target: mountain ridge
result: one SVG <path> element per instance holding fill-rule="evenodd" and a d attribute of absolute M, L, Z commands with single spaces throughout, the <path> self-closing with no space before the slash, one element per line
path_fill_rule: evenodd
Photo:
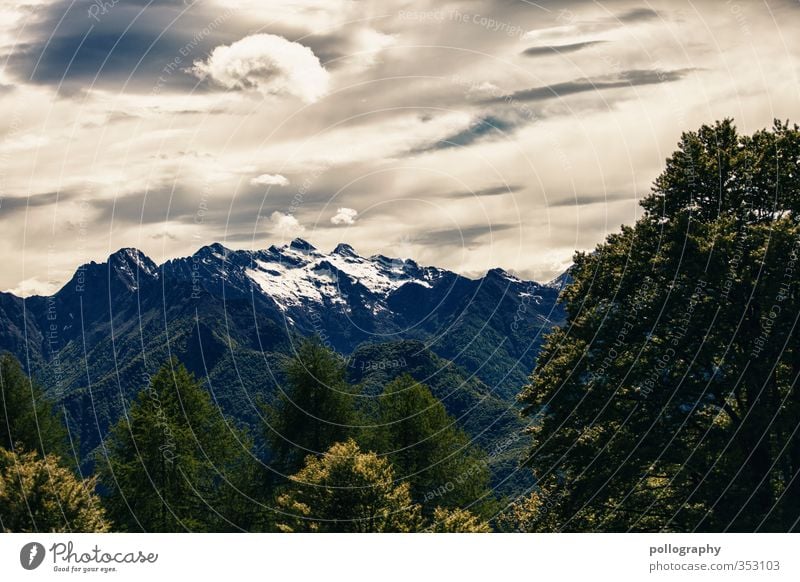
<path fill-rule="evenodd" d="M 520 279 L 501 269 L 490 269 L 481 279 L 471 279 L 444 269 L 378 255 L 363 258 L 344 242 L 325 254 L 300 238 L 287 245 L 254 251 L 229 249 L 218 243 L 203 246 L 192 255 L 157 264 L 139 250 L 126 247 L 111 254 L 106 262 L 82 264 L 67 284 L 52 295 L 20 298 L 8 293 L 0 294 L 0 350 L 13 353 L 62 407 L 81 446 L 80 458 L 87 460 L 111 424 L 124 414 L 130 399 L 146 385 L 145 379 L 166 359 L 175 355 L 206 383 L 227 414 L 254 428 L 260 417 L 254 401 L 269 400 L 281 381 L 281 362 L 293 353 L 293 344 L 301 338 L 317 334 L 329 348 L 346 357 L 367 345 L 375 353 L 394 353 L 397 342 L 414 341 L 445 365 L 451 363 L 460 371 L 453 377 L 473 377 L 486 385 L 488 411 L 512 406 L 533 365 L 544 334 L 563 319 L 556 288 Z M 479 422 L 469 421 L 470 431 L 477 431 Z"/>

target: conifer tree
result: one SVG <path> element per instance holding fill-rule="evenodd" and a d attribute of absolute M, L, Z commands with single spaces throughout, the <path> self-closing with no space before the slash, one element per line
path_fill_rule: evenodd
<path fill-rule="evenodd" d="M 288 475 L 299 469 L 308 454 L 321 454 L 336 442 L 343 441 L 353 433 L 355 420 L 354 398 L 350 387 L 345 380 L 345 366 L 342 360 L 329 350 L 316 337 L 301 341 L 294 356 L 287 365 L 287 386 L 280 394 L 274 407 L 268 410 L 267 440 L 270 444 L 276 470 Z"/>
<path fill-rule="evenodd" d="M 123 531 L 235 531 L 255 528 L 260 506 L 246 497 L 253 479 L 252 445 L 246 434 L 233 426 L 213 403 L 201 383 L 173 358 L 162 366 L 116 426 L 112 429 L 103 446 L 104 452 L 98 461 L 102 483 L 109 492 L 107 502 L 109 513 L 116 526 Z"/>
<path fill-rule="evenodd" d="M 399 478 L 410 482 L 412 498 L 423 505 L 427 516 L 438 506 L 450 508 L 469 507 L 480 512 L 489 512 L 492 500 L 489 471 L 485 453 L 470 444 L 469 437 L 456 426 L 455 420 L 448 415 L 442 403 L 434 397 L 428 387 L 415 381 L 410 375 L 406 374 L 387 385 L 378 402 L 378 425 L 373 446 L 392 463 Z"/>
<path fill-rule="evenodd" d="M 61 417 L 55 409 L 51 401 L 46 398 L 40 386 L 25 374 L 17 360 L 9 354 L 3 354 L 0 358 L 0 447 L 10 450 L 14 450 L 19 447 L 27 451 L 37 451 L 40 456 L 53 454 L 68 459 L 68 443 L 67 432 Z"/>

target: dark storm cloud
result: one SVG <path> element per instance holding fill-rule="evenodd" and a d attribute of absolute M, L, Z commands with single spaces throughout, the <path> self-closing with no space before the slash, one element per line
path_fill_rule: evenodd
<path fill-rule="evenodd" d="M 37 20 L 29 26 L 27 31 L 34 39 L 18 46 L 8 58 L 9 70 L 21 79 L 41 84 L 62 85 L 67 94 L 90 85 L 122 87 L 126 82 L 129 91 L 164 90 L 168 88 L 187 89 L 194 87 L 198 80 L 182 71 L 196 59 L 204 57 L 214 46 L 237 37 L 222 36 L 226 14 L 188 5 L 179 0 L 153 2 L 125 0 L 111 6 L 104 12 L 89 12 L 96 2 L 83 0 L 75 3 L 57 2 L 37 12 Z"/>
<path fill-rule="evenodd" d="M 425 245 L 434 246 L 457 246 L 470 248 L 478 244 L 478 240 L 487 235 L 494 234 L 514 228 L 516 228 L 520 225 L 508 224 L 497 224 L 495 225 L 479 225 L 468 227 L 430 231 L 421 233 L 414 237 L 414 242 Z"/>
<path fill-rule="evenodd" d="M 560 98 L 574 94 L 657 84 L 661 83 L 678 81 L 694 70 L 692 69 L 680 69 L 671 71 L 649 70 L 633 70 L 625 71 L 612 77 L 586 78 L 517 91 L 509 95 L 490 99 L 485 103 L 501 103 L 513 100 L 525 102 L 534 102 Z"/>
<path fill-rule="evenodd" d="M 60 202 L 65 202 L 74 197 L 71 193 L 59 192 L 49 192 L 45 193 L 34 194 L 24 197 L 4 198 L 0 196 L 0 219 L 8 218 L 15 214 L 28 208 L 41 207 L 46 206 Z"/>
<path fill-rule="evenodd" d="M 630 23 L 635 23 L 653 20 L 659 18 L 659 13 L 653 9 L 647 8 L 636 8 L 628 11 L 617 17 L 619 21 L 627 24 Z"/>
<path fill-rule="evenodd" d="M 576 194 L 560 199 L 553 199 L 548 196 L 547 203 L 547 207 L 551 208 L 577 206 L 582 206 L 615 202 L 623 200 L 630 200 L 634 199 L 633 193 L 616 192 L 599 195 L 583 194 Z"/>
<path fill-rule="evenodd" d="M 462 199 L 500 196 L 518 192 L 524 189 L 524 186 L 511 184 L 512 185 L 500 185 L 473 191 L 455 192 L 448 195 L 449 198 Z"/>
<path fill-rule="evenodd" d="M 464 130 L 446 137 L 430 145 L 413 150 L 411 154 L 416 154 L 458 147 L 466 147 L 486 139 L 508 137 L 524 122 L 517 120 L 510 120 L 494 115 L 489 115 L 481 118 Z"/>
<path fill-rule="evenodd" d="M 470 145 L 475 142 L 487 137 L 494 136 L 498 137 L 506 135 L 515 129 L 517 124 L 495 116 L 487 116 L 477 121 L 467 129 L 447 137 L 439 142 L 437 146 L 440 149 L 452 147 L 462 147 Z"/>
<path fill-rule="evenodd" d="M 563 45 L 538 46 L 525 49 L 521 54 L 525 56 L 532 57 L 560 54 L 575 52 L 603 43 L 605 41 L 589 41 Z"/>

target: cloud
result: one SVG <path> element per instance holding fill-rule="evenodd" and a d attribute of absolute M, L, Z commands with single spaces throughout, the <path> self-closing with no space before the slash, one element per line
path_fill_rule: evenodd
<path fill-rule="evenodd" d="M 486 103 L 501 103 L 513 100 L 527 102 L 548 100 L 586 92 L 590 92 L 621 88 L 656 84 L 664 82 L 673 82 L 683 78 L 695 69 L 681 69 L 672 71 L 650 70 L 634 70 L 624 71 L 617 75 L 580 79 L 521 90 L 505 96 L 489 99 Z"/>
<path fill-rule="evenodd" d="M 250 184 L 254 186 L 289 186 L 289 180 L 281 174 L 262 174 L 250 180 Z"/>
<path fill-rule="evenodd" d="M 128 94 L 132 92 L 147 93 L 157 89 L 159 94 L 192 90 L 197 79 L 180 72 L 191 60 L 184 60 L 180 67 L 174 63 L 191 55 L 204 55 L 214 46 L 240 38 L 244 33 L 230 30 L 229 25 L 234 13 L 209 10 L 198 2 L 189 9 L 188 3 L 177 0 L 153 2 L 138 0 L 114 1 L 112 7 L 92 18 L 94 4 L 87 0 L 77 2 L 37 1 L 39 5 L 26 10 L 28 15 L 22 20 L 7 27 L 0 7 L 0 54 L 6 63 L 5 70 L 18 82 L 54 86 L 64 96 L 81 95 L 86 91 L 107 89 Z M 2 42 L 5 37 L 11 42 Z"/>
<path fill-rule="evenodd" d="M 308 103 L 316 102 L 328 91 L 329 75 L 313 52 L 307 47 L 279 36 L 270 34 L 258 34 L 246 37 L 230 45 L 217 46 L 205 61 L 195 61 L 191 71 L 197 78 L 206 79 L 217 85 L 230 90 L 254 90 L 264 95 L 292 95 Z"/>
<path fill-rule="evenodd" d="M 396 39 L 393 35 L 385 34 L 379 31 L 369 28 L 362 28 L 352 35 L 354 42 L 352 48 L 356 62 L 364 66 L 370 66 L 375 64 L 378 54 L 384 49 L 397 43 Z"/>
<path fill-rule="evenodd" d="M 10 197 L 0 198 L 0 219 L 8 218 L 12 215 L 29 208 L 49 206 L 72 199 L 74 195 L 70 193 L 60 192 L 49 192 L 45 193 L 32 194 L 25 197 Z"/>
<path fill-rule="evenodd" d="M 118 223 L 128 225 L 147 225 L 171 222 L 175 221 L 191 223 L 195 220 L 202 199 L 188 189 L 166 186 L 133 192 L 111 198 L 95 198 L 89 201 L 90 206 L 97 211 L 96 220 L 109 223 Z M 203 212 L 208 213 L 212 210 L 208 208 Z"/>
<path fill-rule="evenodd" d="M 247 16 L 248 20 L 255 22 L 265 22 L 273 26 L 310 31 L 319 30 L 326 30 L 359 16 L 363 17 L 364 6 L 362 2 L 355 0 L 282 0 L 278 2 L 266 2 L 262 0 L 209 0 L 212 7 L 223 10 L 235 10 Z"/>
<path fill-rule="evenodd" d="M 647 8 L 637 8 L 628 11 L 619 16 L 618 18 L 620 22 L 627 23 L 641 22 L 653 20 L 659 18 L 659 13 L 653 9 Z"/>
<path fill-rule="evenodd" d="M 155 240 L 168 239 L 173 241 L 177 240 L 178 237 L 174 234 L 165 230 L 164 232 L 152 234 L 150 238 Z"/>
<path fill-rule="evenodd" d="M 495 138 L 507 138 L 521 125 L 526 122 L 521 119 L 505 119 L 497 115 L 487 115 L 479 118 L 468 127 L 445 137 L 432 144 L 410 151 L 412 155 L 426 152 L 458 147 L 466 147 L 480 141 Z"/>
<path fill-rule="evenodd" d="M 302 233 L 305 229 L 293 215 L 283 213 L 275 210 L 270 216 L 270 232 L 284 240 L 289 238 L 293 238 L 296 234 Z"/>
<path fill-rule="evenodd" d="M 524 189 L 523 185 L 508 184 L 474 190 L 476 191 L 464 191 L 454 192 L 448 195 L 449 198 L 460 199 L 500 196 L 518 192 Z"/>
<path fill-rule="evenodd" d="M 626 26 L 641 23 L 645 23 L 660 18 L 660 14 L 654 10 L 647 8 L 635 8 L 627 11 L 616 16 L 612 15 L 604 16 L 599 18 L 579 19 L 566 24 L 531 30 L 525 33 L 523 37 L 524 40 L 554 41 L 564 43 L 565 39 L 569 39 L 576 44 L 580 44 L 579 38 L 587 35 L 606 34 Z"/>
<path fill-rule="evenodd" d="M 331 219 L 331 223 L 335 225 L 352 225 L 355 221 L 358 214 L 356 210 L 351 208 L 342 207 L 337 209 L 337 213 Z"/>
<path fill-rule="evenodd" d="M 438 247 L 452 247 L 473 248 L 483 236 L 492 235 L 520 226 L 512 224 L 496 224 L 494 225 L 479 225 L 460 228 L 437 230 L 421 233 L 415 239 L 416 243 Z"/>
<path fill-rule="evenodd" d="M 60 282 L 42 279 L 35 277 L 21 281 L 16 287 L 8 289 L 8 292 L 18 297 L 43 296 L 49 296 L 56 292 L 60 286 Z"/>
<path fill-rule="evenodd" d="M 563 198 L 557 197 L 548 197 L 547 204 L 548 208 L 566 207 L 585 206 L 597 204 L 605 204 L 622 201 L 628 201 L 635 198 L 635 194 L 630 192 L 610 192 L 603 194 L 585 194 L 573 193 Z"/>
<path fill-rule="evenodd" d="M 560 45 L 551 45 L 531 47 L 522 51 L 522 55 L 530 57 L 542 56 L 575 52 L 603 43 L 605 41 L 585 41 L 587 42 L 582 42 Z"/>
<path fill-rule="evenodd" d="M 281 142 L 267 142 L 251 153 L 267 168 L 270 164 L 284 168 L 287 173 L 324 172 L 331 169 L 358 163 L 373 163 L 379 160 L 405 155 L 409 153 L 427 151 L 429 145 L 441 141 L 443 137 L 457 134 L 474 123 L 474 116 L 464 111 L 438 112 L 428 120 L 421 119 L 418 111 L 410 112 L 405 108 L 388 111 L 379 111 L 355 120 L 348 120 L 323 129 L 311 139 L 292 139 Z M 355 123 L 369 118 L 371 123 Z M 287 152 L 294 152 L 288 158 Z"/>
<path fill-rule="evenodd" d="M 334 68 L 345 66 L 351 72 L 363 71 L 379 62 L 379 56 L 383 50 L 396 44 L 397 38 L 393 35 L 384 33 L 369 27 L 362 27 L 354 29 L 350 28 L 338 30 L 332 33 L 322 35 L 310 36 L 304 40 L 325 63 L 327 67 Z"/>

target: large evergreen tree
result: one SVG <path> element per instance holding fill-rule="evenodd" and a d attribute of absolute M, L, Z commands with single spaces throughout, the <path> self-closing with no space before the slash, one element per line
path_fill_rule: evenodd
<path fill-rule="evenodd" d="M 111 431 L 104 444 L 104 454 L 98 461 L 102 482 L 108 491 L 107 506 L 117 528 L 128 531 L 228 531 L 258 527 L 259 504 L 249 497 L 254 470 L 250 442 L 246 434 L 232 426 L 213 403 L 207 391 L 177 360 L 173 359 L 162 366 L 116 426 Z"/>
<path fill-rule="evenodd" d="M 268 410 L 267 440 L 270 444 L 276 470 L 287 475 L 294 472 L 301 467 L 306 456 L 310 454 L 320 454 L 336 442 L 343 441 L 354 432 L 355 414 L 353 391 L 345 380 L 346 367 L 344 362 L 315 338 L 301 341 L 294 356 L 287 365 L 286 374 L 289 383 L 281 392 L 274 407 Z"/>
<path fill-rule="evenodd" d="M 25 374 L 18 361 L 10 354 L 2 354 L 0 358 L 0 447 L 10 450 L 20 447 L 28 451 L 37 451 L 40 456 L 54 454 L 64 458 L 68 458 L 68 442 L 67 433 L 61 416 L 36 382 Z"/>
<path fill-rule="evenodd" d="M 574 282 L 562 293 L 569 320 L 547 338 L 530 384 L 521 397 L 534 421 L 535 445 L 527 462 L 535 469 L 541 489 L 528 502 L 548 512 L 530 521 L 540 529 L 578 530 L 757 531 L 797 531 L 800 518 L 800 396 L 798 390 L 800 363 L 800 131 L 783 123 L 750 136 L 739 135 L 729 120 L 685 134 L 644 204 L 645 214 L 635 225 L 611 236 L 592 253 L 577 253 L 571 273 Z"/>
<path fill-rule="evenodd" d="M 430 515 L 436 507 L 471 507 L 478 510 L 490 511 L 489 505 L 492 500 L 489 471 L 485 453 L 470 444 L 470 438 L 457 427 L 454 419 L 449 416 L 441 402 L 433 396 L 428 387 L 415 381 L 411 376 L 406 374 L 388 384 L 378 400 L 378 426 L 372 446 L 387 458 L 395 468 L 398 477 L 410 482 L 412 498 L 423 505 L 426 514 Z"/>

